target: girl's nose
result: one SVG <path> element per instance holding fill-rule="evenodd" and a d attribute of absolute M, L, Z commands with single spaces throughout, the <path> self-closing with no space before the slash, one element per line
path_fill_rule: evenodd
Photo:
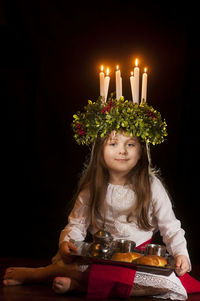
<path fill-rule="evenodd" d="M 125 155 L 127 152 L 126 148 L 123 146 L 122 145 L 119 151 L 119 153 Z"/>

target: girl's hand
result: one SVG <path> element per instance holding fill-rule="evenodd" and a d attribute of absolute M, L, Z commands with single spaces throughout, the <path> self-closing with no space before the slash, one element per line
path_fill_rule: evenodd
<path fill-rule="evenodd" d="M 70 241 L 68 242 L 62 242 L 60 246 L 59 250 L 61 257 L 64 262 L 65 263 L 69 263 L 73 261 L 72 257 L 70 257 L 70 255 L 71 251 L 72 251 L 76 252 L 77 250 L 76 246 L 71 242 Z"/>
<path fill-rule="evenodd" d="M 177 275 L 180 276 L 184 275 L 185 273 L 189 271 L 190 267 L 188 259 L 185 255 L 179 255 L 175 257 L 175 270 Z"/>

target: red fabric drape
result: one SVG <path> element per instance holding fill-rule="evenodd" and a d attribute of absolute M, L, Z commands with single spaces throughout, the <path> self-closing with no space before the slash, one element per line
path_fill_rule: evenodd
<path fill-rule="evenodd" d="M 111 265 L 97 264 L 93 264 L 91 268 L 89 280 L 88 289 L 87 299 L 101 299 L 112 297 L 125 298 L 129 298 L 133 284 L 135 276 L 136 270 L 131 269 L 124 267 L 117 266 Z"/>
<path fill-rule="evenodd" d="M 112 297 L 116 297 L 127 298 L 130 296 L 131 290 L 133 286 L 136 270 L 125 267 L 116 266 L 112 265 L 96 264 L 92 264 L 90 272 L 87 298 L 92 299 L 96 298 L 100 299 Z M 146 242 L 136 247 L 139 250 L 144 246 L 149 243 L 153 240 L 151 239 Z"/>
<path fill-rule="evenodd" d="M 187 273 L 185 274 L 184 275 L 179 277 L 179 278 L 182 283 L 182 284 L 186 290 L 188 294 L 191 293 L 200 293 L 200 282 L 194 278 L 192 277 Z"/>

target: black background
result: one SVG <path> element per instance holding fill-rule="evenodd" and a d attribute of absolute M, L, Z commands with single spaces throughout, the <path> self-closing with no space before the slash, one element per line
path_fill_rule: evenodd
<path fill-rule="evenodd" d="M 185 230 L 190 254 L 193 262 L 199 262 L 199 158 L 199 72 L 198 67 L 199 51 L 197 7 L 191 2 L 174 6 L 173 2 L 168 1 L 161 4 L 144 1 L 107 1 L 72 3 L 56 0 L 45 1 L 34 0 L 24 1 L 1 1 L 1 71 L 2 115 L 6 112 L 6 120 L 2 126 L 2 178 L 1 223 L 1 256 L 50 257 L 56 252 L 59 234 L 66 223 L 70 204 L 88 149 L 75 145 L 71 129 L 72 115 L 86 104 L 88 99 L 95 100 L 99 95 L 99 70 L 101 63 L 111 68 L 110 92 L 115 90 L 114 74 L 115 66 L 119 63 L 123 79 L 123 95 L 130 100 L 131 94 L 129 80 L 130 72 L 134 65 L 134 60 L 138 56 L 141 69 L 147 65 L 149 74 L 148 87 L 148 102 L 161 112 L 168 124 L 168 138 L 166 143 L 152 148 L 153 165 L 160 168 L 174 203 L 175 212 Z"/>

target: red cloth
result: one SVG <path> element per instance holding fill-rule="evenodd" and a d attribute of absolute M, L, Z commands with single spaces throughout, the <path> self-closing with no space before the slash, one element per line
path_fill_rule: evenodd
<path fill-rule="evenodd" d="M 133 284 L 135 276 L 136 270 L 130 269 L 126 267 L 117 266 L 111 265 L 97 264 L 93 264 L 91 268 L 89 279 L 87 299 L 101 299 L 112 297 L 125 298 L 129 298 Z"/>
<path fill-rule="evenodd" d="M 97 298 L 101 299 L 105 298 L 114 297 L 129 298 L 133 284 L 135 276 L 136 270 L 125 267 L 116 266 L 112 265 L 96 264 L 92 264 L 89 278 L 87 299 L 97 299 Z M 152 239 L 151 239 L 136 247 L 139 251 L 144 245 L 151 243 Z"/>
<path fill-rule="evenodd" d="M 187 273 L 182 276 L 179 276 L 179 278 L 182 283 L 182 284 L 186 290 L 188 294 L 193 293 L 200 293 L 200 282 L 194 278 L 192 277 Z"/>

